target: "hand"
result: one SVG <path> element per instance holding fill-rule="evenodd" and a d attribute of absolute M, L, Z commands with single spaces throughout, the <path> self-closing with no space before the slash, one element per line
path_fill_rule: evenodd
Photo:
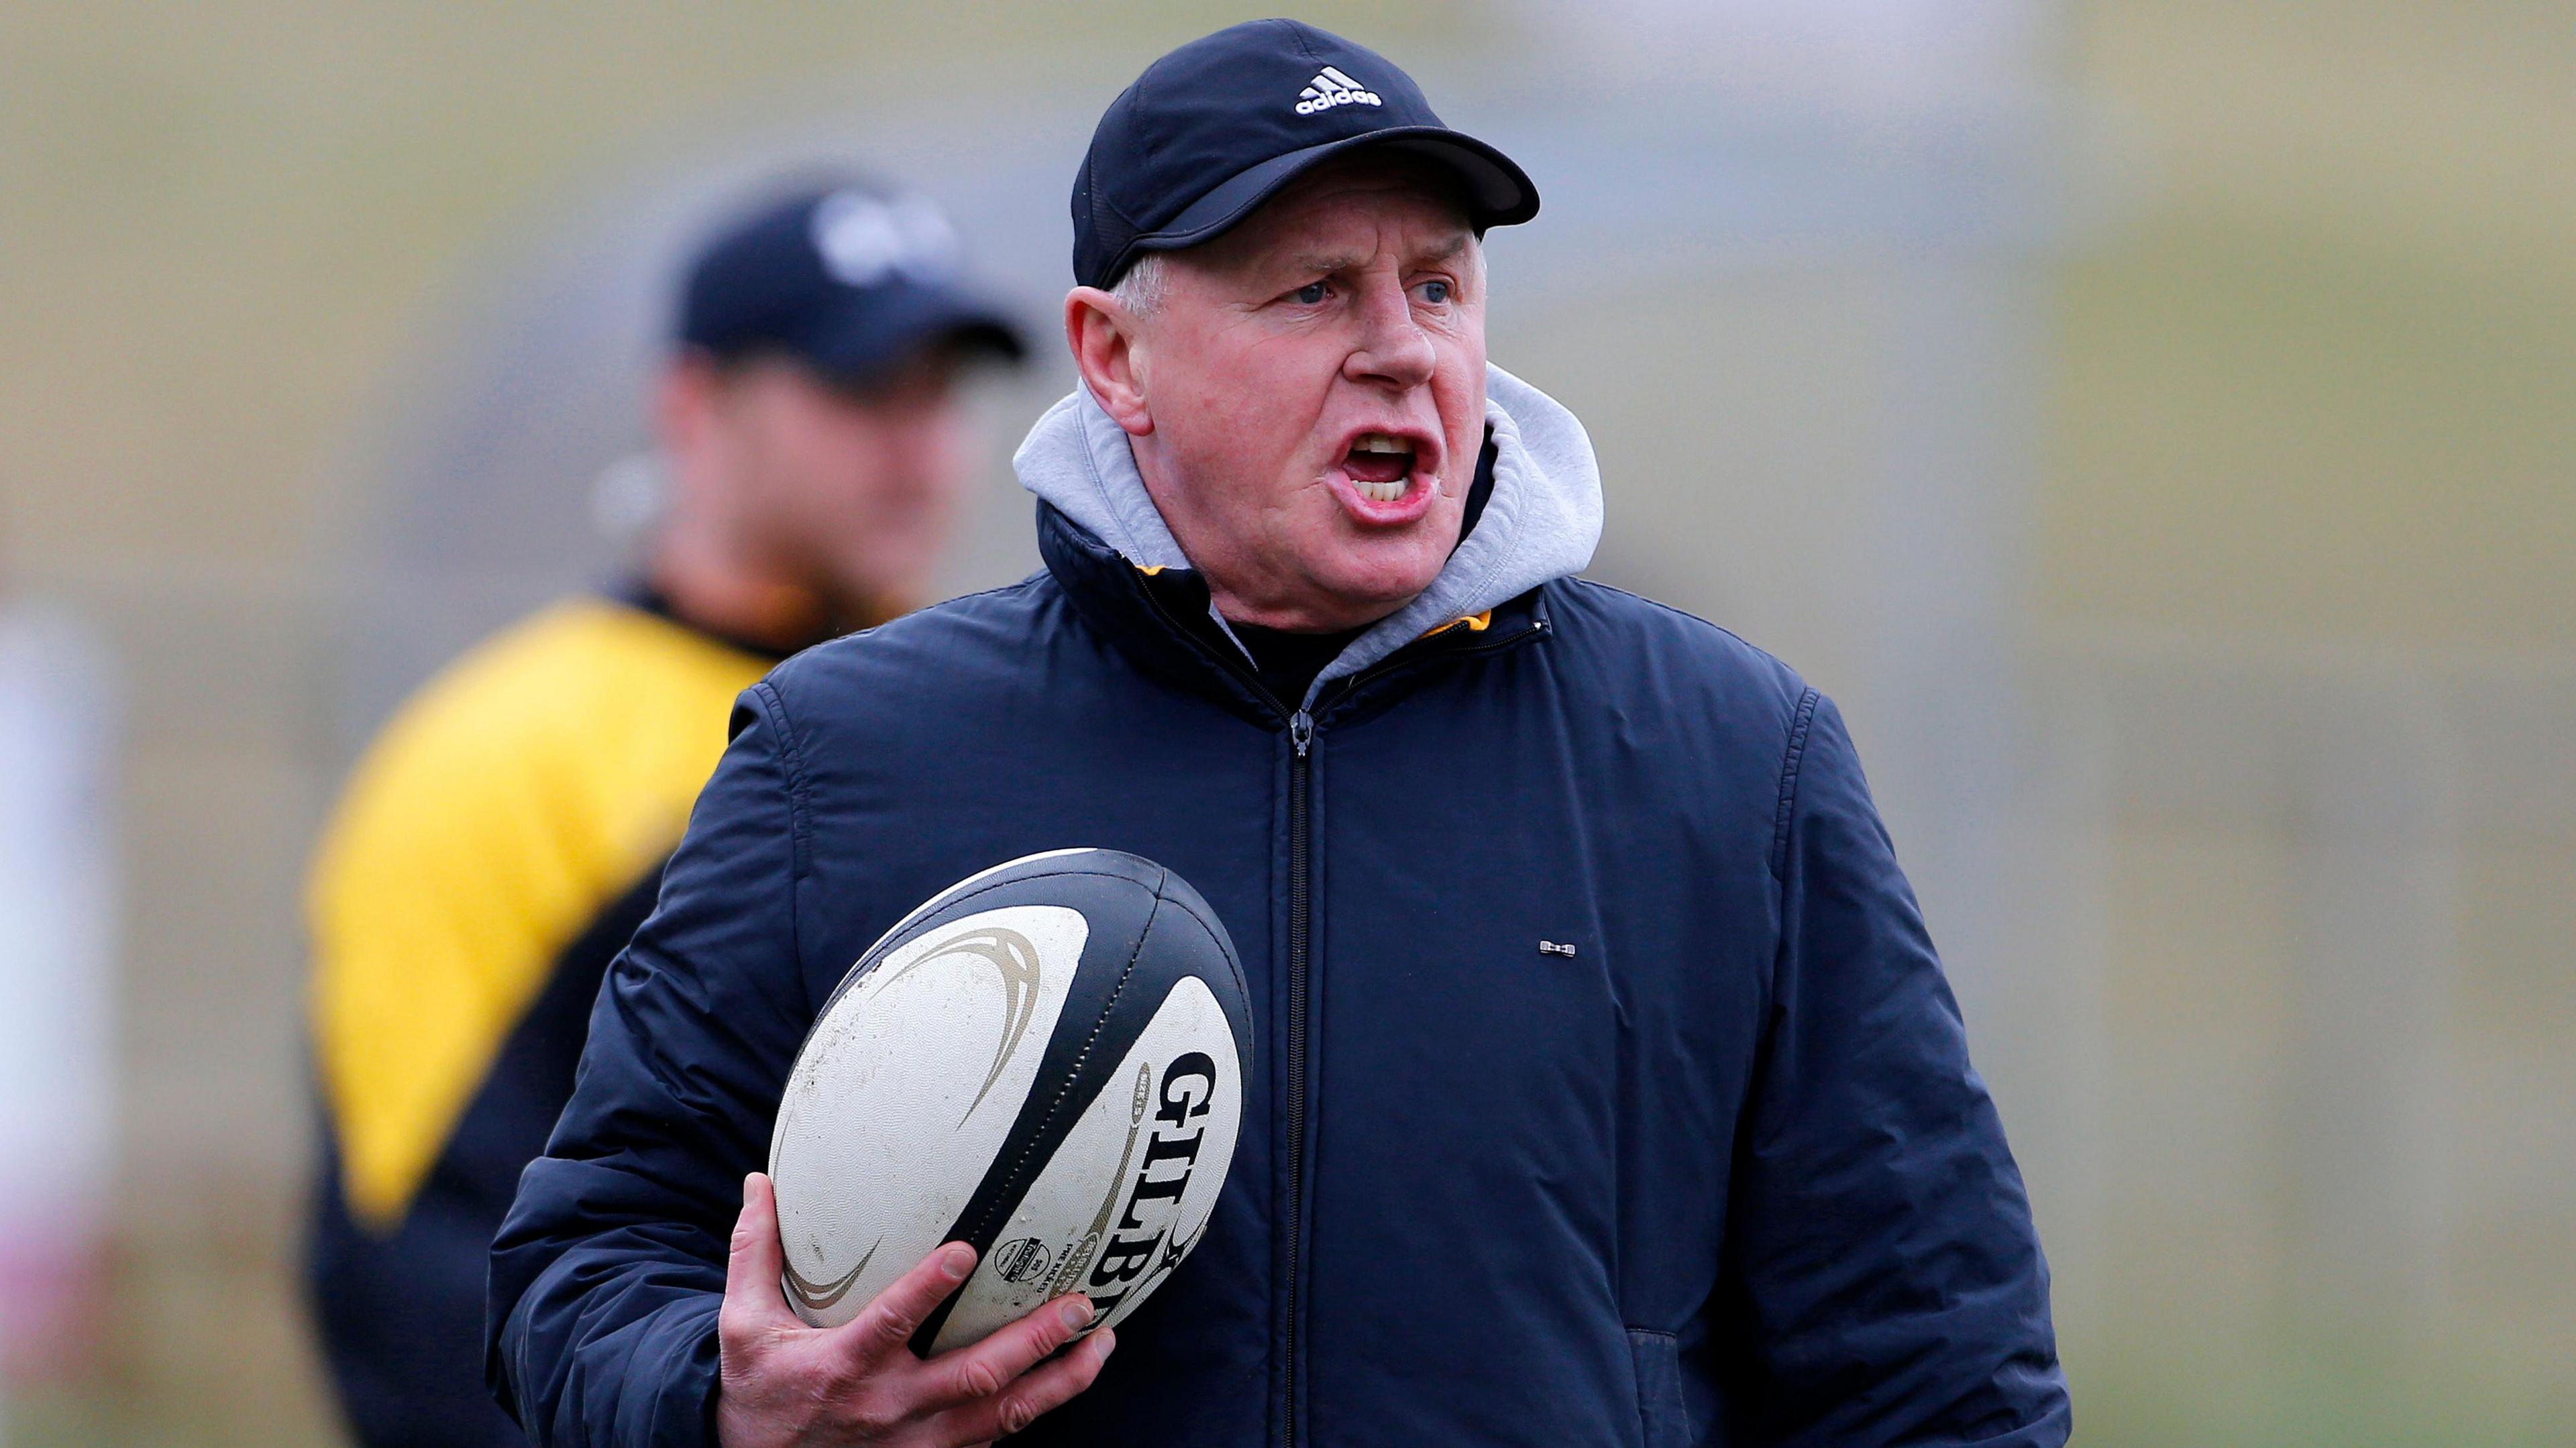
<path fill-rule="evenodd" d="M 1089 1386 L 1114 1347 L 1114 1335 L 1104 1328 L 1055 1361 L 1045 1360 L 1092 1319 L 1091 1303 L 1078 1293 L 1053 1300 L 977 1343 L 923 1360 L 908 1345 L 919 1326 L 973 1271 L 977 1253 L 963 1242 L 937 1248 L 842 1327 L 811 1329 L 789 1310 L 779 1285 L 784 1263 L 770 1178 L 755 1172 L 745 1180 L 744 1205 L 732 1235 L 726 1289 L 718 1323 L 721 1369 L 716 1425 L 723 1448 L 782 1448 L 786 1445 L 831 1445 L 844 1448 L 963 1448 L 1016 1432 Z"/>

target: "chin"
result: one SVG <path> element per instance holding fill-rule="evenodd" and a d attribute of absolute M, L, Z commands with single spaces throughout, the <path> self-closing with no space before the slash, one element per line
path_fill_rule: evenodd
<path fill-rule="evenodd" d="M 1412 524 L 1394 529 L 1345 527 L 1332 530 L 1328 555 L 1314 558 L 1307 575 L 1333 597 L 1374 605 L 1381 616 L 1417 596 L 1435 581 L 1455 547 L 1459 520 L 1456 508 L 1440 508 Z"/>
<path fill-rule="evenodd" d="M 1345 559 L 1317 568 L 1310 574 L 1319 592 L 1331 600 L 1335 610 L 1346 622 L 1325 625 L 1329 627 L 1347 627 L 1380 619 L 1400 609 L 1432 584 L 1440 570 L 1437 562 L 1426 568 L 1411 560 L 1395 563 L 1373 563 Z"/>

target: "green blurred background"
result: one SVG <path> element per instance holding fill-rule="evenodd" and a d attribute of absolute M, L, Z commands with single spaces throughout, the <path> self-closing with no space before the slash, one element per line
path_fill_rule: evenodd
<path fill-rule="evenodd" d="M 1584 178 L 1532 167 L 1552 206 L 1527 240 L 1497 239 L 1496 359 L 1575 406 L 1603 452 L 1612 520 L 1597 575 L 1676 599 L 1779 651 L 1845 698 L 1953 971 L 2042 1214 L 2083 1444 L 2576 1444 L 2576 529 L 2576 21 L 2563 3 L 1844 2 L 1826 27 L 1760 5 L 1468 3 L 1302 10 L 1416 68 L 1454 121 L 1529 126 L 1679 93 L 1669 125 L 1721 131 L 1719 177 L 1815 164 L 1925 188 L 1894 221 L 1719 198 L 1659 242 L 1652 205 L 1583 231 Z M 21 0 L 0 12 L 0 589 L 81 618 L 122 679 L 115 1158 L 91 1325 L 9 1392 L 9 1443 L 298 1444 L 336 1441 L 296 1296 L 293 1257 L 306 1147 L 297 876 L 354 734 L 416 666 L 368 675 L 372 584 L 402 520 L 476 494 L 421 444 L 499 357 L 487 319 L 583 267 L 541 258 L 548 237 L 613 235 L 621 201 L 826 134 L 906 175 L 938 167 L 937 127 L 1045 126 L 1048 155 L 1078 151 L 1091 114 L 1154 53 L 1250 11 L 1178 0 L 1071 6 L 196 5 Z M 1064 374 L 1056 370 L 988 398 L 997 450 L 956 586 L 1025 568 L 1026 513 L 999 460 Z M 2009 680 L 2016 717 L 1943 726 L 1932 670 Z M 1066 175 L 1030 204 L 1057 216 Z"/>

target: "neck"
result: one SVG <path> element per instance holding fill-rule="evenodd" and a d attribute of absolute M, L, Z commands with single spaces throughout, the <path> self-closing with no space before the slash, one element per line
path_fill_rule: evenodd
<path fill-rule="evenodd" d="M 645 575 L 680 620 L 714 635 L 743 641 L 777 653 L 790 653 L 830 636 L 845 619 L 844 612 L 818 590 L 770 571 L 750 566 L 703 526 L 692 526 L 676 517 L 647 560 Z"/>
<path fill-rule="evenodd" d="M 1337 602 L 1314 605 L 1285 602 L 1257 603 L 1224 587 L 1220 580 L 1210 577 L 1210 600 L 1217 612 L 1231 624 L 1255 627 L 1278 633 L 1320 635 L 1344 634 L 1359 631 L 1400 610 L 1409 599 L 1387 604 L 1348 605 Z"/>

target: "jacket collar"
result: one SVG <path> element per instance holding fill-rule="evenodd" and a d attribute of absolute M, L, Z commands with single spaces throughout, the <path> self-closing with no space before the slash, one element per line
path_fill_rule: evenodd
<path fill-rule="evenodd" d="M 1487 437 L 1494 455 L 1490 496 L 1480 517 L 1428 590 L 1358 637 L 1317 676 L 1301 706 L 1312 707 L 1329 685 L 1362 672 L 1453 621 L 1481 616 L 1543 584 L 1587 567 L 1601 532 L 1602 499 L 1598 467 L 1586 432 L 1567 409 L 1502 369 L 1488 365 Z M 1133 570 L 1188 571 L 1190 564 L 1158 512 L 1135 466 L 1125 434 L 1080 386 L 1038 420 L 1013 460 L 1022 483 L 1041 500 L 1041 548 L 1060 580 L 1075 586 L 1046 540 L 1044 518 L 1050 512 Z"/>
<path fill-rule="evenodd" d="M 1258 685 L 1253 668 L 1213 614 L 1204 580 L 1187 568 L 1140 567 L 1047 501 L 1037 505 L 1038 542 L 1044 564 L 1080 616 L 1140 670 L 1164 684 L 1213 699 L 1249 721 L 1275 725 L 1299 708 L 1340 715 L 1353 695 L 1393 697 L 1415 661 L 1510 646 L 1546 633 L 1550 622 L 1542 589 L 1534 588 L 1472 616 L 1453 618 L 1398 646 L 1363 670 L 1316 683 L 1304 700 L 1274 700 Z"/>

